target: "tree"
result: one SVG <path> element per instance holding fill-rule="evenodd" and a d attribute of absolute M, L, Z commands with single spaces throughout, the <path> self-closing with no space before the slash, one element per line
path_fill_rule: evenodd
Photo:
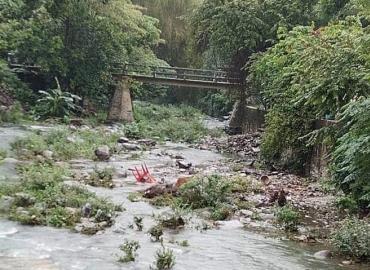
<path fill-rule="evenodd" d="M 350 102 L 354 97 L 370 95 L 370 50 L 367 44 L 369 35 L 357 18 L 349 18 L 345 21 L 341 21 L 319 29 L 312 27 L 296 27 L 290 33 L 283 32 L 280 36 L 281 40 L 273 47 L 256 58 L 250 68 L 249 80 L 254 88 L 260 93 L 262 101 L 269 110 L 267 118 L 267 130 L 263 140 L 262 151 L 263 155 L 268 162 L 285 167 L 293 166 L 301 171 L 305 167 L 310 150 L 309 144 L 309 134 L 314 131 L 314 120 L 323 118 L 334 119 L 344 106 Z"/>
<path fill-rule="evenodd" d="M 138 63 L 154 62 L 158 61 L 150 49 L 158 43 L 160 31 L 157 27 L 157 20 L 148 16 L 143 15 L 139 9 L 128 0 L 49 0 L 41 1 L 17 0 L 19 12 L 6 12 L 8 30 L 5 37 L 6 43 L 2 48 L 15 51 L 20 61 L 40 65 L 48 80 L 52 83 L 54 77 L 59 78 L 62 88 L 70 92 L 86 98 L 92 99 L 106 105 L 110 96 L 113 83 L 111 72 L 115 62 L 129 62 L 132 58 Z M 14 37 L 13 33 L 15 29 L 18 34 Z"/>

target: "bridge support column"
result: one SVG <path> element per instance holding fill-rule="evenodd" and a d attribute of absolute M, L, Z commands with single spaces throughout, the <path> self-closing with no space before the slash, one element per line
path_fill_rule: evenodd
<path fill-rule="evenodd" d="M 108 122 L 123 122 L 130 123 L 134 121 L 133 112 L 132 102 L 131 97 L 129 86 L 129 82 L 127 78 L 117 80 L 117 84 L 113 99 L 111 103 L 110 110 L 108 116 Z"/>
<path fill-rule="evenodd" d="M 243 132 L 243 128 L 246 117 L 246 98 L 244 89 L 240 89 L 240 96 L 239 101 L 236 102 L 229 122 L 229 133 L 232 134 L 240 134 Z"/>

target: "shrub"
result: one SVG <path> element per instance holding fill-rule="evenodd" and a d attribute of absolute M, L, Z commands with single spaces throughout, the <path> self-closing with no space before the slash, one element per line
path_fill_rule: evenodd
<path fill-rule="evenodd" d="M 331 142 L 330 136 L 316 136 L 314 120 L 318 119 L 334 119 L 337 113 L 353 98 L 369 95 L 370 84 L 368 78 L 370 74 L 369 63 L 369 48 L 368 43 L 369 35 L 363 27 L 358 18 L 351 17 L 344 21 L 340 21 L 318 29 L 312 26 L 308 27 L 299 26 L 290 31 L 280 31 L 280 41 L 266 52 L 257 56 L 251 66 L 249 80 L 255 90 L 259 91 L 262 97 L 262 102 L 269 111 L 266 119 L 267 127 L 261 149 L 263 158 L 273 165 L 279 167 L 294 169 L 300 172 L 304 171 L 308 155 L 311 151 L 312 139 L 320 139 L 320 142 Z"/>
<path fill-rule="evenodd" d="M 155 242 L 159 242 L 160 241 L 163 234 L 163 229 L 162 225 L 156 225 L 152 227 L 151 227 L 149 231 L 148 232 L 152 239 L 154 239 Z"/>
<path fill-rule="evenodd" d="M 156 254 L 156 260 L 154 264 L 154 268 L 156 270 L 169 270 L 173 268 L 175 264 L 175 257 L 172 250 L 171 249 L 167 249 L 164 247 L 163 247 L 157 251 Z M 153 267 L 151 267 L 152 268 L 153 270 Z"/>
<path fill-rule="evenodd" d="M 370 165 L 369 167 L 370 159 L 370 98 L 362 98 L 348 104 L 340 116 L 340 122 L 342 127 L 337 144 L 334 150 L 331 169 L 335 185 L 343 190 L 345 194 L 349 195 L 356 200 L 361 207 L 366 207 L 370 206 Z"/>
<path fill-rule="evenodd" d="M 340 225 L 331 235 L 330 241 L 336 252 L 342 255 L 348 256 L 361 259 L 370 259 L 370 226 L 368 221 L 364 220 L 360 220 L 356 218 L 346 218 Z"/>
<path fill-rule="evenodd" d="M 277 219 L 278 223 L 280 223 L 286 231 L 288 231 L 292 232 L 297 230 L 297 226 L 299 223 L 300 214 L 291 206 L 288 205 L 281 208 L 278 208 L 276 212 Z"/>
<path fill-rule="evenodd" d="M 220 176 L 216 175 L 211 175 L 213 176 L 199 177 L 194 179 L 188 182 L 181 187 L 179 191 L 180 197 L 182 203 L 189 206 L 194 209 L 202 208 L 207 207 L 216 207 L 218 204 L 226 202 L 227 197 L 230 193 L 231 187 L 230 183 Z"/>
<path fill-rule="evenodd" d="M 137 256 L 136 252 L 140 247 L 139 242 L 135 241 L 129 241 L 126 239 L 123 245 L 120 246 L 120 248 L 124 253 L 125 251 L 125 256 L 123 256 L 119 258 L 119 262 L 126 263 L 130 262 L 135 261 L 135 257 Z"/>

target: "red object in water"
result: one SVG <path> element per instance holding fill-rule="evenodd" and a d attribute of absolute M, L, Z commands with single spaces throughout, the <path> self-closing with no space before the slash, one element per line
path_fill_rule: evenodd
<path fill-rule="evenodd" d="M 145 163 L 143 164 L 145 165 L 141 165 L 141 169 L 138 169 L 136 166 L 135 169 L 131 169 L 132 172 L 137 181 L 137 182 L 144 183 L 156 183 L 157 181 L 150 173 Z"/>

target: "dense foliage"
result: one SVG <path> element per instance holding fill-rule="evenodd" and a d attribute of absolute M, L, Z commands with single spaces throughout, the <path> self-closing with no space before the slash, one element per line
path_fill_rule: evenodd
<path fill-rule="evenodd" d="M 370 160 L 370 98 L 365 99 L 363 98 L 349 103 L 341 114 L 341 122 L 343 126 L 337 147 L 333 154 L 333 166 L 332 170 L 335 183 L 347 194 L 351 194 L 357 202 L 358 200 L 361 206 L 370 207 L 370 166 L 369 168 Z"/>
<path fill-rule="evenodd" d="M 52 83 L 55 76 L 60 80 L 62 88 L 74 94 L 106 104 L 111 92 L 113 82 L 111 72 L 115 62 L 125 62 L 133 61 L 137 63 L 155 62 L 156 58 L 150 48 L 158 43 L 160 31 L 157 27 L 157 20 L 142 14 L 140 10 L 128 0 L 121 1 L 115 0 L 102 1 L 98 0 L 29 1 L 25 0 L 8 0 L 2 3 L 4 9 L 0 15 L 0 29 L 5 30 L 1 32 L 0 54 L 4 56 L 9 51 L 14 51 L 19 62 L 39 65 L 42 69 L 42 73 L 46 76 L 46 80 Z"/>
<path fill-rule="evenodd" d="M 355 97 L 368 95 L 370 90 L 370 83 L 368 79 L 370 75 L 370 63 L 367 58 L 370 52 L 365 42 L 369 36 L 358 20 L 353 18 L 318 29 L 311 27 L 298 27 L 288 33 L 282 32 L 279 43 L 262 55 L 257 57 L 250 68 L 251 73 L 249 77 L 254 89 L 260 94 L 260 99 L 268 110 L 267 121 L 267 130 L 263 142 L 263 154 L 267 161 L 272 162 L 284 167 L 291 167 L 293 163 L 297 169 L 304 169 L 310 151 L 308 134 L 315 129 L 315 120 L 324 118 L 329 119 L 334 119 L 343 106 Z"/>

